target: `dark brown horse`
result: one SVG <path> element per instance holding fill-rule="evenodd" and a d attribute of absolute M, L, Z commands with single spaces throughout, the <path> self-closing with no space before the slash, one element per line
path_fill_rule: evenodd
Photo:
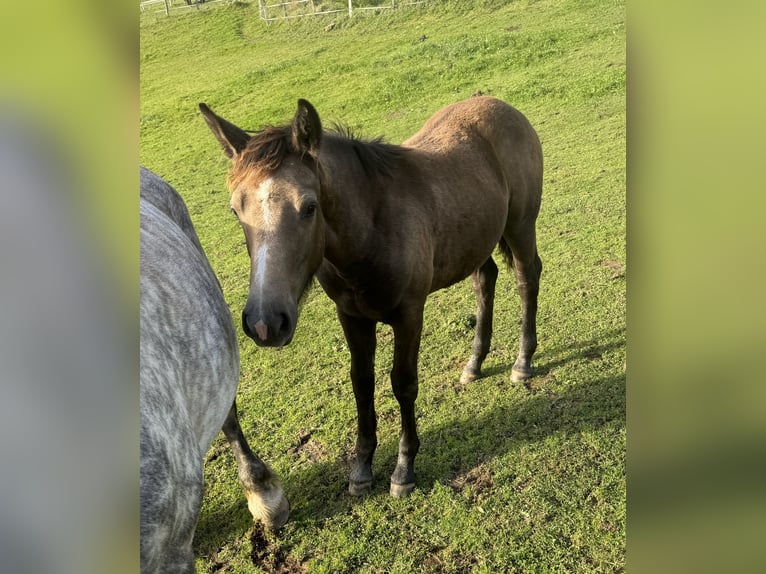
<path fill-rule="evenodd" d="M 206 122 L 233 163 L 228 179 L 232 207 L 243 228 L 251 261 L 249 296 L 241 317 L 244 331 L 259 345 L 282 346 L 292 341 L 298 315 L 298 302 L 315 273 L 336 308 L 351 354 L 351 376 L 358 414 L 356 461 L 350 477 L 349 491 L 356 496 L 369 490 L 372 480 L 371 464 L 377 443 L 374 398 L 374 365 L 377 321 L 393 326 L 395 345 L 391 383 L 400 407 L 402 422 L 398 461 L 390 482 L 392 496 L 408 495 L 415 485 L 414 459 L 419 448 L 414 409 L 418 388 L 417 366 L 425 301 L 429 294 L 471 276 L 478 303 L 477 322 L 471 357 L 463 371 L 461 381 L 478 379 L 490 345 L 495 284 L 498 270 L 491 256 L 496 245 L 513 269 L 522 302 L 522 323 L 519 355 L 512 369 L 513 382 L 532 377 L 531 359 L 536 347 L 536 311 L 541 262 L 537 254 L 535 225 L 541 201 L 542 175 L 542 149 L 536 132 L 521 112 L 494 98 L 476 97 L 447 107 L 436 113 L 419 132 L 398 147 L 378 140 L 364 141 L 340 131 L 323 131 L 318 114 L 310 103 L 301 99 L 291 125 L 268 127 L 252 135 L 216 115 L 204 104 L 199 105 Z"/>

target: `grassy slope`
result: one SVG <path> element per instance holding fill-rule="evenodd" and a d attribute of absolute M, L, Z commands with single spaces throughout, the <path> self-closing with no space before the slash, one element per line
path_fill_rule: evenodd
<path fill-rule="evenodd" d="M 391 500 L 386 491 L 396 455 L 399 419 L 387 374 L 391 361 L 391 329 L 379 329 L 378 384 L 379 442 L 372 495 L 358 501 L 345 495 L 348 461 L 355 439 L 355 411 L 348 375 L 348 355 L 331 303 L 318 287 L 306 298 L 294 343 L 283 350 L 259 350 L 242 335 L 242 381 L 238 397 L 244 430 L 254 446 L 282 476 L 293 510 L 291 521 L 260 556 L 262 571 L 302 569 L 313 572 L 556 572 L 620 571 L 625 561 L 625 5 L 619 0 L 531 0 L 515 2 L 452 2 L 353 18 L 328 17 L 267 26 L 257 19 L 257 4 L 214 7 L 170 18 L 149 14 L 141 22 L 141 162 L 167 179 L 185 197 L 202 242 L 221 281 L 236 318 L 245 302 L 248 276 L 243 237 L 228 209 L 225 175 L 228 165 L 195 107 L 200 100 L 244 128 L 288 121 L 298 97 L 309 98 L 326 121 L 340 120 L 368 135 L 384 134 L 392 142 L 402 141 L 442 106 L 480 91 L 511 102 L 525 113 L 541 135 L 546 161 L 544 199 L 538 227 L 539 248 L 544 264 L 538 325 L 537 377 L 528 386 L 509 383 L 518 340 L 519 303 L 510 273 L 502 268 L 498 284 L 493 349 L 485 364 L 488 377 L 462 388 L 457 380 L 469 353 L 474 299 L 467 281 L 433 295 L 427 305 L 420 365 L 421 389 L 416 408 L 422 445 L 417 461 L 418 489 L 408 500 Z M 199 571 L 252 572 L 253 531 L 230 452 L 219 436 L 206 463 L 207 491 L 195 544 Z"/>

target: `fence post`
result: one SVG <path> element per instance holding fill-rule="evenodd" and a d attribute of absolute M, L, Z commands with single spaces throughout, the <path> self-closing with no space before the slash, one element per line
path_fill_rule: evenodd
<path fill-rule="evenodd" d="M 168 0 L 166 0 L 164 1 L 165 7 L 166 15 L 169 16 L 169 11 Z"/>
<path fill-rule="evenodd" d="M 270 23 L 270 18 L 268 12 L 268 7 L 267 3 L 263 0 L 259 0 L 259 6 L 262 6 L 263 13 L 263 17 L 264 21 L 268 24 Z"/>
<path fill-rule="evenodd" d="M 352 16 L 353 11 L 352 4 L 352 0 L 348 0 L 348 4 L 349 16 L 350 19 Z"/>

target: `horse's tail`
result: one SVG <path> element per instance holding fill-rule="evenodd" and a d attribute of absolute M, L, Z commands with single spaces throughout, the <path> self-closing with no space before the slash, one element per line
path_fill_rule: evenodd
<path fill-rule="evenodd" d="M 504 237 L 501 237 L 498 246 L 501 253 L 503 259 L 508 269 L 513 269 L 513 258 L 511 249 L 509 245 L 506 241 Z"/>

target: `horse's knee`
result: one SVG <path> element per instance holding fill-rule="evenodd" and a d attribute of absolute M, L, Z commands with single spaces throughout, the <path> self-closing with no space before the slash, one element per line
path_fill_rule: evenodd
<path fill-rule="evenodd" d="M 418 387 L 417 370 L 412 368 L 398 368 L 391 371 L 391 378 L 393 391 L 396 398 L 400 404 L 413 403 L 418 395 Z"/>

